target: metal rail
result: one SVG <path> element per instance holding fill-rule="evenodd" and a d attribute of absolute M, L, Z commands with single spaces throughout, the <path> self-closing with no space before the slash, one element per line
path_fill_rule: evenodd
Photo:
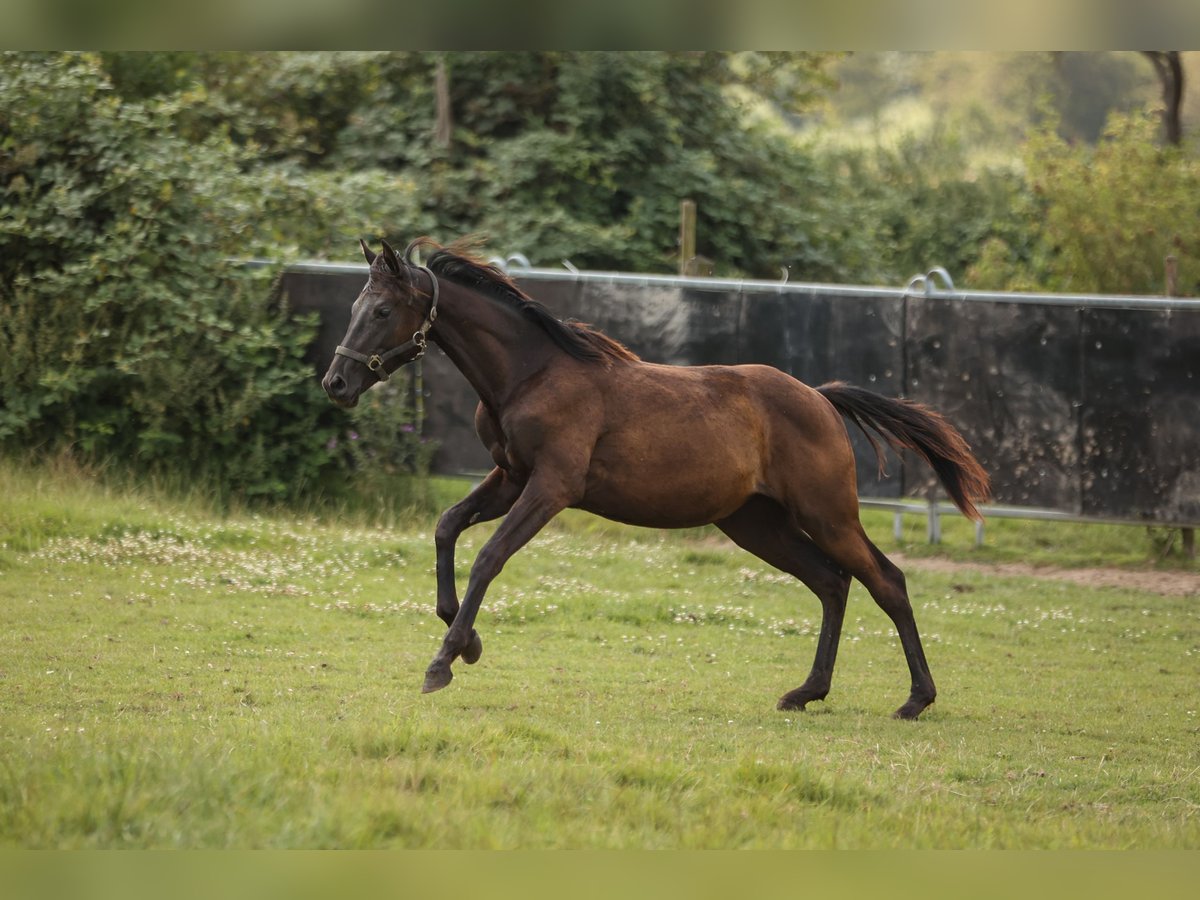
<path fill-rule="evenodd" d="M 901 540 L 903 535 L 902 517 L 907 514 L 926 516 L 926 530 L 928 543 L 935 544 L 941 543 L 941 517 L 947 515 L 962 516 L 961 511 L 948 502 L 893 499 L 859 498 L 860 507 L 893 512 L 893 533 L 897 540 Z M 1154 522 L 1108 517 L 1083 516 L 1063 511 L 1043 508 L 993 505 L 983 505 L 978 508 L 985 518 L 1007 518 L 1027 520 L 1068 522 L 1080 524 L 1101 524 L 1127 526 L 1156 526 Z M 985 522 L 974 522 L 976 546 L 983 546 L 985 533 Z M 1175 528 L 1185 530 L 1200 527 L 1200 522 L 1192 523 L 1161 525 L 1156 527 Z"/>
<path fill-rule="evenodd" d="M 556 269 L 511 265 L 511 256 L 503 268 L 511 275 L 521 280 L 538 281 L 570 281 L 587 284 L 651 286 L 699 291 L 813 295 L 870 298 L 889 298 L 920 297 L 968 302 L 1005 303 L 1091 308 L 1200 311 L 1200 298 L 1178 298 L 1147 295 L 1103 295 L 1036 293 L 1013 293 L 954 289 L 947 275 L 944 279 L 950 289 L 937 287 L 929 275 L 945 272 L 939 268 L 932 269 L 928 275 L 914 277 L 905 288 L 874 286 L 852 286 L 823 283 L 645 274 L 598 271 L 581 271 L 572 266 Z M 282 264 L 277 261 L 261 259 L 230 260 L 251 268 L 281 267 L 296 273 L 361 274 L 365 277 L 369 267 L 364 263 L 345 263 L 309 261 Z"/>

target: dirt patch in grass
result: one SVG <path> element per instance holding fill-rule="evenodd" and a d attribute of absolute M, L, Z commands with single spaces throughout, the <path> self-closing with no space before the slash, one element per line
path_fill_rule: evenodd
<path fill-rule="evenodd" d="M 1051 566 L 1040 566 L 1023 563 L 968 563 L 936 558 L 909 557 L 899 553 L 891 553 L 890 558 L 903 569 L 943 573 L 960 573 L 985 576 L 1024 577 L 1068 582 L 1089 587 L 1107 587 L 1136 590 L 1170 596 L 1200 596 L 1200 573 L 1175 571 L 1140 570 L 1121 568 L 1066 568 Z"/>

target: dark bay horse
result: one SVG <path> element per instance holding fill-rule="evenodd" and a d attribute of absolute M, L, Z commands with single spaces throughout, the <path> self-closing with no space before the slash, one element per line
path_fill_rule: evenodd
<path fill-rule="evenodd" d="M 920 405 L 836 382 L 813 389 L 775 368 L 761 365 L 677 367 L 645 363 L 618 342 L 584 325 L 561 323 L 499 270 L 471 257 L 460 244 L 444 248 L 422 237 L 399 256 L 386 242 L 378 255 L 362 244 L 370 269 L 368 282 L 354 303 L 349 328 L 322 382 L 327 395 L 340 406 L 353 407 L 364 390 L 424 352 L 427 340 L 438 345 L 478 392 L 476 428 L 496 467 L 470 494 L 443 514 L 435 530 L 437 613 L 449 630 L 426 672 L 424 692 L 449 685 L 453 661 L 477 662 L 483 646 L 473 626 L 485 593 L 508 559 L 565 507 L 578 508 L 625 523 L 660 528 L 693 527 L 713 523 L 738 545 L 807 585 L 822 603 L 822 624 L 808 680 L 779 699 L 779 709 L 801 709 L 829 691 L 851 577 L 863 584 L 897 629 L 911 676 L 911 693 L 894 716 L 914 720 L 936 697 L 902 572 L 868 539 L 859 522 L 855 462 L 843 417 L 928 460 L 958 508 L 978 519 L 974 501 L 987 499 L 988 478 L 960 434 L 939 415 Z M 476 558 L 460 606 L 454 576 L 455 543 L 466 527 L 505 516 Z M 430 253 L 425 267 L 409 262 L 417 248 Z"/>

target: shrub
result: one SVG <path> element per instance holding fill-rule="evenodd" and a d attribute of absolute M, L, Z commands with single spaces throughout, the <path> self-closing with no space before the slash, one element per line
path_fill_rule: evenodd
<path fill-rule="evenodd" d="M 228 266 L 225 256 L 236 249 L 250 195 L 241 152 L 217 131 L 198 143 L 181 139 L 172 124 L 189 102 L 186 94 L 131 103 L 116 98 L 96 56 L 8 53 L 0 57 L 0 347 L 0 444 L 9 449 L 51 450 L 65 446 L 92 459 L 114 461 L 189 482 L 203 481 L 227 496 L 284 498 L 302 493 L 333 463 L 324 444 L 337 425 L 302 358 L 314 323 L 294 321 L 272 303 L 269 280 L 251 270 Z"/>
<path fill-rule="evenodd" d="M 981 165 L 974 161 L 969 147 L 946 130 L 937 127 L 927 134 L 906 136 L 894 146 L 879 145 L 868 149 L 837 149 L 825 151 L 821 161 L 838 185 L 838 205 L 830 220 L 848 231 L 857 230 L 871 250 L 855 280 L 899 285 L 937 265 L 944 267 L 961 283 L 993 240 L 1019 246 L 1021 230 L 1027 227 L 1021 215 L 1024 187 L 1020 174 L 1007 167 Z"/>
<path fill-rule="evenodd" d="M 1165 257 L 1173 255 L 1179 260 L 1179 293 L 1190 296 L 1200 291 L 1200 162 L 1185 149 L 1158 144 L 1160 125 L 1156 114 L 1112 115 L 1102 140 L 1094 146 L 1074 144 L 1060 137 L 1053 116 L 1028 140 L 1025 150 L 1028 190 L 1018 208 L 1025 227 L 1008 237 L 989 242 L 971 274 L 972 286 L 1002 289 L 1145 295 L 1162 295 L 1165 287 Z"/>
<path fill-rule="evenodd" d="M 435 446 L 422 432 L 423 407 L 417 399 L 423 390 L 420 364 L 415 364 L 364 393 L 356 407 L 349 412 L 347 425 L 327 442 L 327 449 L 338 459 L 342 470 L 353 478 L 342 495 L 350 495 L 352 506 L 367 512 L 376 520 L 390 523 L 415 509 L 431 510 L 426 478 Z"/>

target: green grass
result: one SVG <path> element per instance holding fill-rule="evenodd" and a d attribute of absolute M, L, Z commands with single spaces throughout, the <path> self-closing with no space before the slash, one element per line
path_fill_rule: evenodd
<path fill-rule="evenodd" d="M 419 694 L 423 672 L 445 629 L 433 614 L 432 517 L 392 528 L 279 514 L 215 517 L 200 504 L 105 488 L 80 475 L 0 466 L 0 610 L 0 844 L 24 847 L 723 847 L 1200 848 L 1200 608 L 1195 597 L 1174 597 L 969 571 L 942 575 L 910 567 L 908 582 L 941 696 L 916 724 L 888 718 L 907 694 L 907 672 L 890 623 L 859 587 L 854 587 L 831 697 L 803 713 L 778 713 L 773 700 L 804 679 L 814 648 L 820 606 L 802 588 L 704 531 L 675 535 L 622 528 L 581 515 L 566 515 L 512 560 L 494 586 L 479 620 L 485 655 L 439 694 Z M 1004 523 L 982 551 L 949 529 L 942 552 L 971 559 L 1031 557 L 1021 529 Z M 1104 563 L 1103 539 L 1064 526 L 1033 531 L 1080 565 Z M 879 546 L 894 551 L 890 516 L 867 517 Z M 490 531 L 481 525 L 461 541 L 460 573 Z"/>

